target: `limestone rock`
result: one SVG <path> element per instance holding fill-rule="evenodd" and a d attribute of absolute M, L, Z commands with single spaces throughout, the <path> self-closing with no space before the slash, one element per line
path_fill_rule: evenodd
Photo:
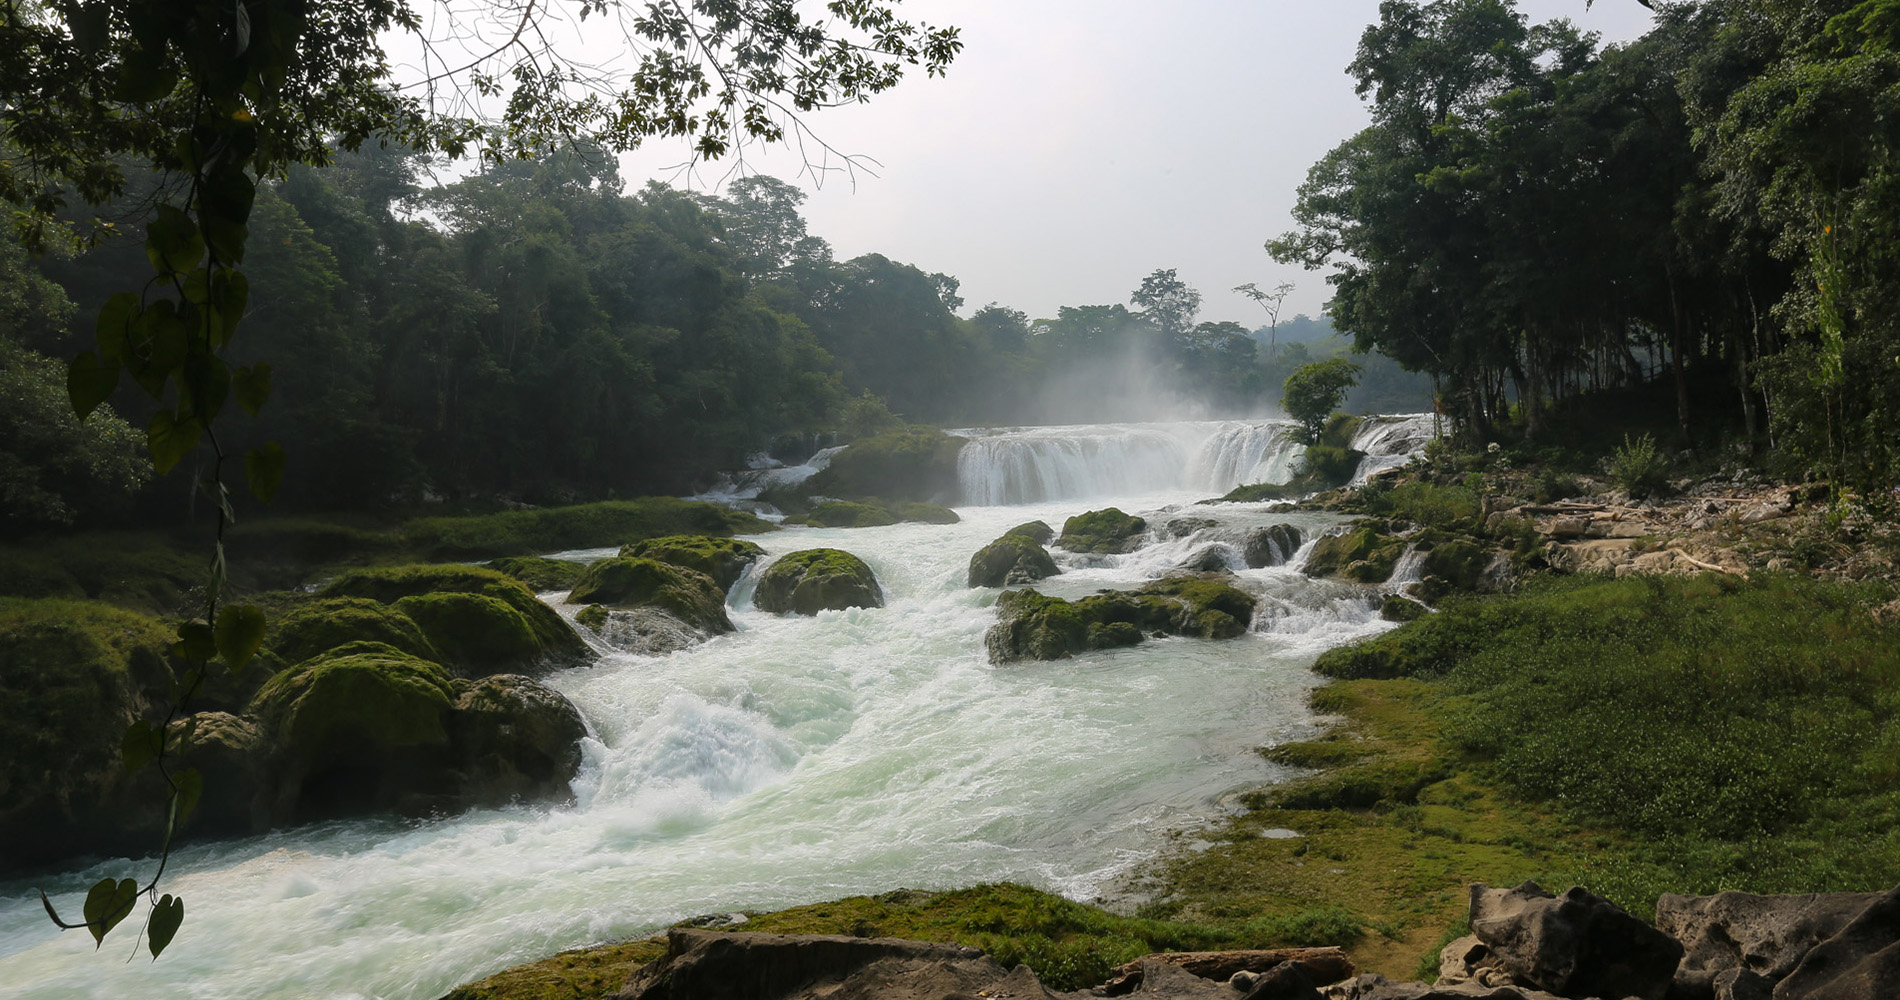
<path fill-rule="evenodd" d="M 1053 528 L 1045 522 L 1038 520 L 1018 525 L 1008 530 L 1005 534 L 1025 537 L 1042 546 L 1047 546 L 1054 537 L 1055 533 Z"/>
<path fill-rule="evenodd" d="M 1304 536 L 1300 529 L 1289 524 L 1278 524 L 1270 527 L 1255 529 L 1247 535 L 1244 548 L 1244 557 L 1248 568 L 1259 568 L 1282 565 L 1290 560 L 1304 542 Z"/>
<path fill-rule="evenodd" d="M 711 536 L 666 536 L 641 541 L 622 547 L 618 555 L 623 558 L 645 558 L 701 573 L 712 579 L 722 592 L 729 590 L 747 568 L 763 556 L 763 549 L 755 543 L 744 540 Z"/>
<path fill-rule="evenodd" d="M 1562 897 L 1552 897 L 1531 881 L 1510 889 L 1493 889 L 1480 884 L 1471 886 L 1470 919 L 1473 934 L 1489 948 L 1491 961 L 1516 982 L 1567 997 L 1638 997 L 1644 1000 L 1664 1000 L 1684 949 L 1678 942 L 1605 900 L 1579 887 L 1570 889 Z"/>
<path fill-rule="evenodd" d="M 442 654 L 431 644 L 413 619 L 383 603 L 365 598 L 335 597 L 323 598 L 299 605 L 272 624 L 267 634 L 267 647 L 287 664 L 295 664 L 352 641 L 382 642 L 424 659 L 442 662 Z"/>
<path fill-rule="evenodd" d="M 989 544 L 972 556 L 968 571 L 968 587 L 998 587 L 1035 582 L 1061 572 L 1043 546 L 1025 535 L 1010 533 Z"/>
<path fill-rule="evenodd" d="M 1774 986 L 1774 1000 L 1859 1000 L 1900 996 L 1900 888 L 1880 896 L 1836 933 L 1809 950 L 1792 972 Z"/>
<path fill-rule="evenodd" d="M 1218 522 L 1212 519 L 1184 517 L 1170 520 L 1164 524 L 1162 533 L 1164 537 L 1172 539 L 1186 538 L 1200 531 L 1206 530 L 1217 526 Z"/>
<path fill-rule="evenodd" d="M 1473 982 L 1447 986 L 1433 986 L 1412 982 L 1393 982 L 1378 974 L 1365 974 L 1347 982 L 1335 984 L 1319 991 L 1324 1000 L 1566 1000 L 1553 994 L 1530 987 L 1510 985 L 1488 986 Z"/>
<path fill-rule="evenodd" d="M 1425 605 L 1406 597 L 1395 594 L 1387 596 L 1381 609 L 1381 619 L 1388 621 L 1402 623 L 1417 620 L 1431 613 Z"/>
<path fill-rule="evenodd" d="M 1381 583 L 1390 578 L 1393 569 L 1406 547 L 1402 540 L 1383 535 L 1367 525 L 1341 534 L 1323 536 L 1315 542 L 1302 569 L 1306 575 L 1320 577 L 1328 576 L 1343 577 L 1363 583 Z"/>
<path fill-rule="evenodd" d="M 1133 645 L 1143 640 L 1144 631 L 1211 639 L 1233 638 L 1247 632 L 1256 603 L 1254 598 L 1217 576 L 1180 576 L 1157 581 L 1133 592 L 1105 591 L 1073 602 L 1046 596 L 1032 589 L 1008 591 L 997 599 L 998 622 L 984 637 L 991 663 L 999 665 L 1027 659 L 1046 660 L 1062 659 L 1083 651 Z"/>
<path fill-rule="evenodd" d="M 837 549 L 813 549 L 791 553 L 774 562 L 761 577 L 754 600 L 761 610 L 814 615 L 823 610 L 883 607 L 883 594 L 871 569 L 858 557 Z"/>
<path fill-rule="evenodd" d="M 459 564 L 426 564 L 357 570 L 345 574 L 319 592 L 321 598 L 361 597 L 395 607 L 406 599 L 449 594 L 481 595 L 512 610 L 512 615 L 501 614 L 490 602 L 462 601 L 420 601 L 396 609 L 414 620 L 446 665 L 473 677 L 493 673 L 533 673 L 590 662 L 593 654 L 568 623 L 521 581 L 495 569 Z M 476 635 L 502 636 L 520 656 L 503 656 L 482 646 Z M 531 646 L 520 639 L 523 628 L 531 639 Z"/>
<path fill-rule="evenodd" d="M 474 682 L 457 681 L 458 694 L 450 716 L 450 735 L 462 781 L 460 804 L 466 806 L 499 806 L 518 800 L 571 801 L 571 783 L 581 764 L 580 742 L 587 730 L 575 706 L 565 696 L 523 675 L 495 675 Z"/>
<path fill-rule="evenodd" d="M 1140 546 L 1145 536 L 1147 524 L 1143 518 L 1128 515 L 1115 507 L 1074 516 L 1067 520 L 1055 545 L 1068 551 L 1089 554 L 1112 554 L 1129 552 Z"/>
<path fill-rule="evenodd" d="M 1003 980 L 1009 975 L 975 948 L 886 938 L 861 938 L 825 935 L 789 935 L 676 928 L 669 930 L 667 953 L 662 959 L 636 971 L 616 996 L 617 1000 L 701 1000 L 715 996 L 727 1000 L 775 1000 L 802 996 L 818 985 L 837 987 L 876 964 L 875 977 L 881 980 L 901 979 L 907 970 L 935 966 L 961 967 L 970 979 Z M 857 989 L 839 996 L 877 996 L 859 984 Z M 940 996 L 960 990 L 940 990 L 916 995 Z M 1047 995 L 1037 983 L 1030 997 Z"/>
<path fill-rule="evenodd" d="M 1726 892 L 1707 896 L 1663 894 L 1656 903 L 1656 927 L 1682 943 L 1685 951 L 1677 972 L 1678 987 L 1693 995 L 1708 996 L 1715 975 L 1729 969 L 1746 969 L 1775 982 L 1787 977 L 1813 947 L 1836 934 L 1883 894 L 1875 893 L 1839 893 L 1766 895 Z"/>
<path fill-rule="evenodd" d="M 698 571 L 644 557 L 621 557 L 601 561 L 589 566 L 568 597 L 569 604 L 601 604 L 613 609 L 653 608 L 664 612 L 693 627 L 712 634 L 721 634 L 735 630 L 725 609 L 724 590 L 712 577 Z"/>

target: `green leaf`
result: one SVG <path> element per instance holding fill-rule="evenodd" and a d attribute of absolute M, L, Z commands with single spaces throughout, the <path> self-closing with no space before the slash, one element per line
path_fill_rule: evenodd
<path fill-rule="evenodd" d="M 147 929 L 148 947 L 155 961 L 174 938 L 184 919 L 184 905 L 182 899 L 165 893 L 155 905 L 148 920 Z"/>
<path fill-rule="evenodd" d="M 176 86 L 178 73 L 162 51 L 155 54 L 139 48 L 127 54 L 113 95 L 120 101 L 142 103 L 159 100 L 169 95 Z"/>
<path fill-rule="evenodd" d="M 234 376 L 233 387 L 238 404 L 253 416 L 257 416 L 270 394 L 272 382 L 272 366 L 266 362 L 259 362 L 255 365 L 239 367 Z"/>
<path fill-rule="evenodd" d="M 164 299 L 141 311 L 131 327 L 122 360 L 140 386 L 154 399 L 161 398 L 167 379 L 186 361 L 189 345 L 189 328 L 172 301 Z"/>
<path fill-rule="evenodd" d="M 122 758 L 128 772 L 135 773 L 157 756 L 160 750 L 160 734 L 150 722 L 142 719 L 130 724 L 122 738 Z"/>
<path fill-rule="evenodd" d="M 264 613 L 255 606 L 226 606 L 218 616 L 215 633 L 218 652 L 233 671 L 241 670 L 255 654 L 266 634 L 266 623 Z"/>
<path fill-rule="evenodd" d="M 218 270 L 213 276 L 210 291 L 211 295 L 209 304 L 215 319 L 216 346 L 221 346 L 230 340 L 244 314 L 248 300 L 248 278 L 242 273 L 227 267 Z"/>
<path fill-rule="evenodd" d="M 187 273 L 199 264 L 205 253 L 205 243 L 197 226 L 185 212 L 171 205 L 160 204 L 156 207 L 155 216 L 147 228 L 146 250 L 148 258 L 155 271 L 161 275 Z"/>
<path fill-rule="evenodd" d="M 171 814 L 171 827 L 174 832 L 183 826 L 195 809 L 202 795 L 202 777 L 196 769 L 186 769 L 173 776 L 174 793 Z"/>
<path fill-rule="evenodd" d="M 202 426 L 194 416 L 179 420 L 171 409 L 161 409 L 154 414 L 148 428 L 147 443 L 155 468 L 161 475 L 169 472 L 195 448 L 202 433 Z"/>
<path fill-rule="evenodd" d="M 215 354 L 202 354 L 189 359 L 185 364 L 181 386 L 184 390 L 181 401 L 181 411 L 187 401 L 192 415 L 202 424 L 210 424 L 220 412 L 230 390 L 231 374 L 225 362 Z"/>
<path fill-rule="evenodd" d="M 281 482 L 286 462 L 285 451 L 275 442 L 268 442 L 261 447 L 248 450 L 244 457 L 246 477 L 252 492 L 261 502 L 270 503 Z"/>
<path fill-rule="evenodd" d="M 177 631 L 179 642 L 175 648 L 180 658 L 193 661 L 203 661 L 210 660 L 218 654 L 218 647 L 212 627 L 203 621 L 193 620 L 180 624 Z"/>
<path fill-rule="evenodd" d="M 95 884 L 88 893 L 83 911 L 87 927 L 94 937 L 96 949 L 107 933 L 130 914 L 136 902 L 137 894 L 137 883 L 132 879 L 114 880 L 106 878 Z"/>
<path fill-rule="evenodd" d="M 67 381 L 68 395 L 75 414 L 82 422 L 100 405 L 106 401 L 117 386 L 121 370 L 117 364 L 100 364 L 92 351 L 79 353 L 69 367 Z"/>
<path fill-rule="evenodd" d="M 117 363 L 123 361 L 123 355 L 133 323 L 138 319 L 142 309 L 140 297 L 136 293 L 125 292 L 112 295 L 101 308 L 95 326 L 95 335 L 99 350 L 99 357 L 106 362 Z"/>

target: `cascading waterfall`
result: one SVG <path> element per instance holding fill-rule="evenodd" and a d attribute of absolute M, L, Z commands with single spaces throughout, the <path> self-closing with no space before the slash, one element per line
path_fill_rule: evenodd
<path fill-rule="evenodd" d="M 1350 447 L 1365 454 L 1352 480 L 1352 485 L 1359 485 L 1378 472 L 1402 466 L 1423 451 L 1427 443 L 1436 436 L 1436 420 L 1433 414 L 1376 415 L 1366 418 L 1354 434 Z"/>
<path fill-rule="evenodd" d="M 934 889 L 1011 879 L 1089 900 L 1160 851 L 1168 833 L 1217 819 L 1227 798 L 1285 775 L 1252 748 L 1313 735 L 1317 723 L 1306 706 L 1311 661 L 1325 649 L 1382 631 L 1376 588 L 1306 578 L 1299 569 L 1313 540 L 1340 518 L 1252 504 L 1200 506 L 1193 503 L 1242 482 L 1284 477 L 1300 452 L 1283 423 L 1261 421 L 968 431 L 961 523 L 849 529 L 795 528 L 756 537 L 770 556 L 825 545 L 857 553 L 878 574 L 888 605 L 805 618 L 757 612 L 745 577 L 728 600 L 738 631 L 665 656 L 608 651 L 597 664 L 547 678 L 580 709 L 590 731 L 572 806 L 477 810 L 420 824 L 384 818 L 323 823 L 238 841 L 188 845 L 174 857 L 165 887 L 190 901 L 185 928 L 160 963 L 124 962 L 93 953 L 89 936 L 56 933 L 39 907 L 39 887 L 71 909 L 97 879 L 149 871 L 149 862 L 108 861 L 0 885 L 0 993 L 13 1000 L 191 996 L 205 1000 L 324 997 L 430 1000 L 460 982 L 572 947 L 641 934 L 695 914 L 781 907 L 903 887 Z M 1192 563 L 1221 562 L 1261 601 L 1249 635 L 1219 643 L 1175 637 L 1052 663 L 990 667 L 982 647 L 997 592 L 964 586 L 970 554 L 1017 523 L 1051 522 L 1113 503 L 1155 525 L 1149 544 L 1123 556 L 1056 555 L 1065 571 L 1037 588 L 1062 598 L 1136 587 Z M 1247 570 L 1238 557 L 1250 531 L 1289 522 L 1309 541 L 1282 566 Z M 822 453 L 800 467 L 759 470 L 767 478 L 812 475 L 828 456 Z M 563 554 L 582 561 L 614 554 L 606 549 Z"/>

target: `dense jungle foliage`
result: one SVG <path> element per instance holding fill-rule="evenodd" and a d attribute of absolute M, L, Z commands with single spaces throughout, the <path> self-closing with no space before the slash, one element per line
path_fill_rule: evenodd
<path fill-rule="evenodd" d="M 1509 0 L 1387 0 L 1349 67 L 1374 121 L 1314 166 L 1298 198 L 1296 230 L 1268 244 L 1279 260 L 1336 269 L 1332 318 L 1364 350 L 1378 350 L 1438 379 L 1445 406 L 1478 437 L 1508 418 L 1533 439 L 1558 417 L 1563 401 L 1595 389 L 1653 383 L 1673 386 L 1682 445 L 1706 443 L 1725 425 L 1793 470 L 1812 469 L 1850 486 L 1892 485 L 1900 476 L 1900 266 L 1891 250 L 1900 234 L 1893 151 L 1900 122 L 1900 4 L 1892 0 L 1706 0 L 1657 4 L 1656 27 L 1634 43 L 1604 47 L 1566 20 L 1532 26 Z M 1692 384 L 1714 378 L 1730 386 L 1721 410 L 1692 407 Z"/>

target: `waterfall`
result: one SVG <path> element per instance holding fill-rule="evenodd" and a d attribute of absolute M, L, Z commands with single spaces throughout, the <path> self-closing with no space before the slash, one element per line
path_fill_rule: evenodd
<path fill-rule="evenodd" d="M 971 429 L 952 432 L 970 439 L 958 457 L 961 502 L 974 505 L 1008 505 L 1181 490 L 1202 490 L 1216 496 L 1244 483 L 1287 481 L 1302 450 L 1285 421 L 1207 421 L 1158 424 L 1112 424 L 1002 429 Z"/>
<path fill-rule="evenodd" d="M 1351 443 L 1352 448 L 1364 454 L 1350 485 L 1361 485 L 1377 473 L 1404 465 L 1422 452 L 1426 444 L 1435 437 L 1435 418 L 1432 413 L 1370 416 L 1365 418 L 1355 433 Z"/>

